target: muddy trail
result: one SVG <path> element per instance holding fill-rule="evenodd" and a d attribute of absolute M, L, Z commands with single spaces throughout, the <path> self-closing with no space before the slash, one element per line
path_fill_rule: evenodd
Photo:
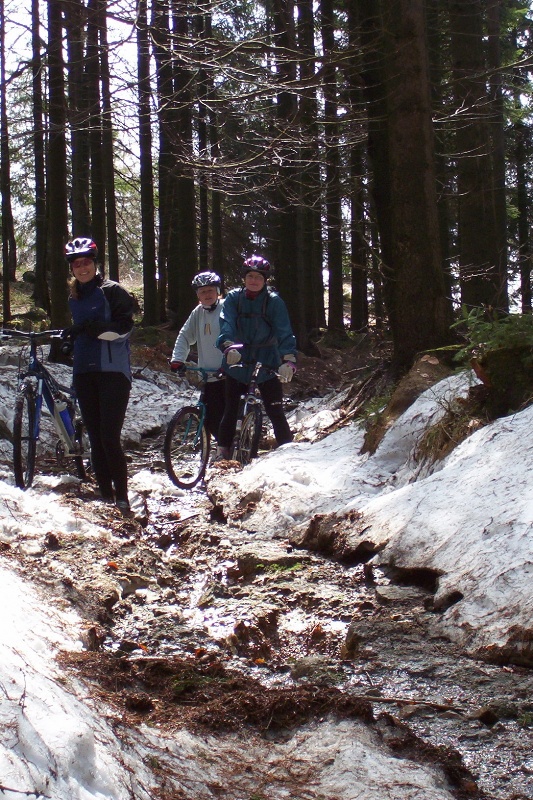
<path fill-rule="evenodd" d="M 437 634 L 430 587 L 402 585 L 391 575 L 362 563 L 346 564 L 295 547 L 285 538 L 248 532 L 244 524 L 224 520 L 223 510 L 209 499 L 209 472 L 206 486 L 187 493 L 137 497 L 136 516 L 127 520 L 116 510 L 98 502 L 91 484 L 61 483 L 56 489 L 78 518 L 98 526 L 96 535 L 60 537 L 50 530 L 30 553 L 8 548 L 2 554 L 55 597 L 75 607 L 85 620 L 85 652 L 64 658 L 94 685 L 94 692 L 131 721 L 209 732 L 250 730 L 277 737 L 309 721 L 323 720 L 329 714 L 378 721 L 384 740 L 397 755 L 441 764 L 459 796 L 506 799 L 533 798 L 533 676 L 529 668 L 475 662 Z M 141 449 L 129 452 L 131 474 L 146 468 L 162 481 L 167 480 L 161 455 L 162 435 L 144 439 Z"/>

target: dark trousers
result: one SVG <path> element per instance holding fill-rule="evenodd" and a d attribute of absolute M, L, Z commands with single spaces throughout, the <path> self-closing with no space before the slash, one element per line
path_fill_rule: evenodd
<path fill-rule="evenodd" d="M 205 422 L 206 426 L 213 437 L 218 443 L 219 427 L 224 412 L 225 404 L 225 379 L 215 381 L 207 382 L 204 387 L 203 399 L 206 406 L 206 417 Z"/>
<path fill-rule="evenodd" d="M 131 386 L 130 382 L 124 374 L 117 372 L 89 372 L 78 374 L 74 377 L 74 385 L 81 413 L 91 445 L 91 462 L 102 496 L 109 498 L 115 497 L 117 501 L 128 500 L 127 482 L 128 482 L 126 458 L 121 443 L 121 433 L 128 404 Z"/>
<path fill-rule="evenodd" d="M 276 440 L 279 445 L 285 444 L 293 440 L 293 435 L 290 429 L 283 410 L 283 392 L 281 384 L 277 376 L 259 384 L 259 388 L 266 412 L 272 423 Z M 227 375 L 225 380 L 226 386 L 225 409 L 220 425 L 218 442 L 221 447 L 231 447 L 235 431 L 239 407 L 240 396 L 247 390 L 246 385 Z"/>

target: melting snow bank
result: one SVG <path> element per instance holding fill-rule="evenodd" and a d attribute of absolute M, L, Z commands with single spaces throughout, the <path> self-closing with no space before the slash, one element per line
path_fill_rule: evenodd
<path fill-rule="evenodd" d="M 61 610 L 51 604 L 14 573 L 0 567 L 0 603 L 3 610 L 0 622 L 0 790 L 5 800 L 14 800 L 22 795 L 67 800 L 104 800 L 152 800 L 174 790 L 190 800 L 212 800 L 222 793 L 230 800 L 262 794 L 276 800 L 289 797 L 310 798 L 333 795 L 340 800 L 353 800 L 363 796 L 368 800 L 414 800 L 422 796 L 428 800 L 450 800 L 454 796 L 439 769 L 397 758 L 386 749 L 376 731 L 357 721 L 327 722 L 311 725 L 278 742 L 254 736 L 197 737 L 184 730 L 167 736 L 151 728 L 128 729 L 114 712 L 92 699 L 90 688 L 63 672 L 54 657 L 60 649 L 81 647 L 74 639 L 82 623 L 71 610 Z"/>
<path fill-rule="evenodd" d="M 330 515 L 342 523 L 343 547 L 354 553 L 362 540 L 375 552 L 374 563 L 412 570 L 431 570 L 439 578 L 434 607 L 442 612 L 440 622 L 444 633 L 470 651 L 494 659 L 533 664 L 533 644 L 531 576 L 533 572 L 533 498 L 530 491 L 533 462 L 533 407 L 499 420 L 473 434 L 442 461 L 431 467 L 418 463 L 414 455 L 422 433 L 442 416 L 450 400 L 467 392 L 469 376 L 463 374 L 446 379 L 425 392 L 391 427 L 373 456 L 360 455 L 363 433 L 354 423 L 313 444 L 292 444 L 278 449 L 231 478 L 215 478 L 210 486 L 229 515 L 248 529 L 273 537 L 306 530 L 315 515 Z"/>

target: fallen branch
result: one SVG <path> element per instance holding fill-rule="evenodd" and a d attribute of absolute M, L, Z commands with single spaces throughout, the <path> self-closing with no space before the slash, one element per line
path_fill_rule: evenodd
<path fill-rule="evenodd" d="M 392 703 L 405 706 L 410 705 L 422 705 L 433 708 L 439 711 L 453 711 L 459 713 L 465 714 L 467 713 L 466 709 L 458 707 L 448 704 L 444 704 L 417 698 L 409 698 L 387 697 L 371 695 L 356 695 L 357 699 L 365 700 L 370 702 L 383 703 Z"/>
<path fill-rule="evenodd" d="M 16 794 L 20 794 L 29 797 L 33 796 L 37 798 L 48 798 L 52 799 L 50 795 L 46 795 L 40 792 L 35 791 L 31 791 L 17 790 L 0 784 L 0 791 L 3 795 L 6 792 L 10 792 Z"/>

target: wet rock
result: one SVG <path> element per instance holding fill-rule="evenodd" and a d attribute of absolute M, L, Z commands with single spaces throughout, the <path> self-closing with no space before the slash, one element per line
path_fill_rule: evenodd
<path fill-rule="evenodd" d="M 57 550 L 61 547 L 59 537 L 54 533 L 49 532 L 45 537 L 44 545 L 46 549 L 51 550 Z"/>
<path fill-rule="evenodd" d="M 139 643 L 129 640 L 125 639 L 119 642 L 118 649 L 120 653 L 130 653 L 136 650 L 140 650 L 145 649 Z"/>
<path fill-rule="evenodd" d="M 249 577 L 265 570 L 265 568 L 272 568 L 279 567 L 280 570 L 287 569 L 305 561 L 306 557 L 296 553 L 288 553 L 285 548 L 267 542 L 248 545 L 240 549 L 236 554 L 237 566 L 238 571 L 242 577 Z"/>
<path fill-rule="evenodd" d="M 116 603 L 120 600 L 120 596 L 118 591 L 114 588 L 112 588 L 107 595 L 102 596 L 101 601 L 102 604 L 107 611 L 110 611 Z"/>
<path fill-rule="evenodd" d="M 81 640 L 86 650 L 96 652 L 101 650 L 102 645 L 106 639 L 107 633 L 101 626 L 92 625 L 81 633 Z"/>
<path fill-rule="evenodd" d="M 173 542 L 173 538 L 171 534 L 167 533 L 162 533 L 155 541 L 156 546 L 162 549 L 166 550 Z"/>
<path fill-rule="evenodd" d="M 415 587 L 388 585 L 383 586 L 376 586 L 375 590 L 377 599 L 381 602 L 387 604 L 387 603 L 420 601 L 422 603 L 427 595 L 424 591 Z"/>
<path fill-rule="evenodd" d="M 319 655 L 314 655 L 301 658 L 293 664 L 290 671 L 290 675 L 293 680 L 297 680 L 306 679 L 315 683 L 323 683 L 334 684 L 338 682 L 339 678 L 339 671 L 333 667 L 327 657 Z"/>
<path fill-rule="evenodd" d="M 148 713 L 154 709 L 154 704 L 151 698 L 146 693 L 140 693 L 136 694 L 132 694 L 127 696 L 125 700 L 125 705 L 128 710 L 138 713 Z"/>
<path fill-rule="evenodd" d="M 118 575 L 117 578 L 120 586 L 123 599 L 127 597 L 128 595 L 133 594 L 138 590 L 148 588 L 150 581 L 149 579 L 140 575 L 127 573 L 123 575 Z"/>
<path fill-rule="evenodd" d="M 499 719 L 496 709 L 490 706 L 488 706 L 480 709 L 470 716 L 472 719 L 476 719 L 483 723 L 483 724 L 492 727 Z"/>
<path fill-rule="evenodd" d="M 361 643 L 362 639 L 359 630 L 359 622 L 353 619 L 348 628 L 344 642 L 341 648 L 340 654 L 342 659 L 346 659 L 353 658 Z"/>
<path fill-rule="evenodd" d="M 303 526 L 295 529 L 290 536 L 290 543 L 294 546 L 327 555 L 334 556 L 346 563 L 363 563 L 369 560 L 378 550 L 375 544 L 364 537 L 367 526 L 363 526 L 358 536 L 357 528 L 361 523 L 361 515 L 355 511 L 351 511 L 340 517 L 335 514 L 316 514 L 310 521 Z"/>

